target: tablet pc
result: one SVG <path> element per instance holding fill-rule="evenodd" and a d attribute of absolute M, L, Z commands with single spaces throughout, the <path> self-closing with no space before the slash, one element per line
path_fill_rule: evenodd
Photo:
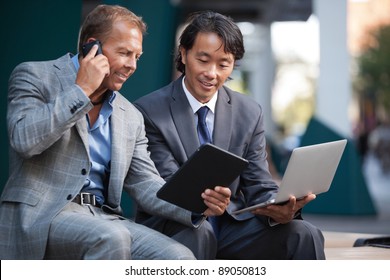
<path fill-rule="evenodd" d="M 213 188 L 216 186 L 223 186 L 227 187 L 238 178 L 241 173 L 248 164 L 248 161 L 230 152 L 220 148 L 212 144 L 207 143 L 203 145 L 183 164 L 161 188 L 157 193 L 157 197 L 167 201 L 195 213 L 203 213 L 207 208 L 201 195 L 207 188 Z"/>

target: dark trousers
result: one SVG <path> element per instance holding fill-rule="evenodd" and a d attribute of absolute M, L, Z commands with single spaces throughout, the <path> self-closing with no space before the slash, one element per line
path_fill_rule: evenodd
<path fill-rule="evenodd" d="M 205 221 L 200 228 L 196 229 L 190 228 L 172 221 L 156 217 L 151 217 L 142 223 L 167 235 L 191 249 L 197 259 L 203 259 L 256 259 L 275 260 L 292 259 L 299 260 L 320 259 L 325 259 L 324 248 L 324 238 L 320 230 L 308 222 L 300 219 L 296 219 L 286 224 L 281 224 L 270 227 L 265 219 L 261 219 L 256 217 L 242 221 L 237 221 L 226 213 L 218 218 L 218 237 L 216 237 L 209 222 Z"/>

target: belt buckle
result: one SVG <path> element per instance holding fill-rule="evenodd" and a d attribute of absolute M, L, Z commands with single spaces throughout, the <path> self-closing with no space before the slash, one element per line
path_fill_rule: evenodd
<path fill-rule="evenodd" d="M 96 200 L 95 195 L 89 193 L 83 192 L 81 192 L 80 195 L 80 205 L 90 205 L 95 206 L 96 204 Z M 84 195 L 87 196 L 92 197 L 92 204 L 91 202 L 89 203 L 85 203 L 84 200 Z"/>

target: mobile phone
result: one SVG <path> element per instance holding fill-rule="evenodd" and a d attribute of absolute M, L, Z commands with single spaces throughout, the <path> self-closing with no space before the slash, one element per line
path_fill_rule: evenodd
<path fill-rule="evenodd" d="M 98 45 L 98 49 L 96 55 L 101 54 L 102 54 L 102 49 L 101 42 L 99 40 L 95 40 L 83 45 L 82 48 L 83 57 L 85 57 L 90 51 L 92 47 L 96 44 Z"/>

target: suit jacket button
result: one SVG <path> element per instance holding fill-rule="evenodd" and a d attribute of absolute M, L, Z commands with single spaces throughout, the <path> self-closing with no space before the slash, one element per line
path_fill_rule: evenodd
<path fill-rule="evenodd" d="M 83 175 L 86 175 L 87 173 L 86 169 L 83 168 L 81 171 L 82 176 Z"/>
<path fill-rule="evenodd" d="M 72 195 L 70 193 L 67 197 L 67 200 L 71 200 L 72 199 Z"/>

